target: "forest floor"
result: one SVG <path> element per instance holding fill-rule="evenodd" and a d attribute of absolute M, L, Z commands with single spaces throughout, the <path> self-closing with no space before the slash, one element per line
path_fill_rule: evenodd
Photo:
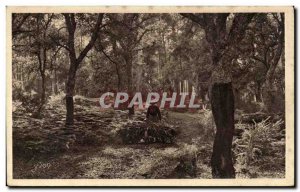
<path fill-rule="evenodd" d="M 213 141 L 213 128 L 211 118 L 207 118 L 206 114 L 202 113 L 163 112 L 164 116 L 163 123 L 174 128 L 178 134 L 174 143 L 130 144 L 124 144 L 118 134 L 118 130 L 129 122 L 143 120 L 145 116 L 144 112 L 137 111 L 134 117 L 128 119 L 126 111 L 114 110 L 110 110 L 100 111 L 98 106 L 92 105 L 93 101 L 86 101 L 82 102 L 79 98 L 76 103 L 75 108 L 75 122 L 74 127 L 66 129 L 64 125 L 64 120 L 65 112 L 63 104 L 56 104 L 49 107 L 45 110 L 44 117 L 37 119 L 31 118 L 29 113 L 25 113 L 21 107 L 17 107 L 13 114 L 14 123 L 13 128 L 14 155 L 13 162 L 13 178 L 59 178 L 63 179 L 86 178 L 178 178 L 177 166 L 182 158 L 188 159 L 192 159 L 196 157 L 196 167 L 194 176 L 188 172 L 180 175 L 180 178 L 188 178 L 192 177 L 201 178 L 211 178 L 211 172 L 209 164 Z M 276 175 L 276 177 L 284 177 L 284 164 L 280 163 L 279 167 L 272 168 L 273 165 L 265 171 L 255 175 L 255 177 L 268 177 Z M 245 175 L 239 175 L 239 177 L 245 177 Z M 256 171 L 260 168 L 256 166 Z"/>

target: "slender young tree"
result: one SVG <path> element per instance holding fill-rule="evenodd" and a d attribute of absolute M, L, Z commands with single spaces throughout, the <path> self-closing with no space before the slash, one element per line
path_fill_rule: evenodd
<path fill-rule="evenodd" d="M 149 16 L 141 15 L 134 13 L 130 14 L 110 15 L 111 25 L 108 31 L 104 31 L 112 39 L 112 45 L 115 55 L 121 56 L 124 63 L 125 64 L 126 88 L 129 94 L 129 97 L 133 97 L 134 88 L 133 77 L 132 78 L 134 63 L 134 59 L 136 56 L 139 49 L 139 45 L 147 32 L 151 31 L 143 24 L 148 20 L 149 20 L 154 16 Z M 134 114 L 134 107 L 132 107 L 128 109 L 130 115 Z M 118 70 L 117 72 L 119 79 L 119 88 L 120 86 L 120 73 Z M 109 55 L 105 54 L 106 58 Z M 119 66 L 116 66 L 117 70 Z M 112 59 L 109 60 L 112 61 Z"/>
<path fill-rule="evenodd" d="M 83 50 L 79 53 L 76 53 L 75 42 L 75 33 L 77 25 L 76 19 L 75 18 L 75 14 L 71 13 L 69 14 L 65 13 L 67 14 L 63 14 L 65 19 L 68 35 L 67 45 L 64 47 L 68 50 L 69 54 L 70 65 L 68 74 L 67 78 L 66 89 L 66 107 L 67 111 L 66 118 L 66 124 L 68 125 L 72 125 L 74 121 L 74 104 L 73 99 L 75 86 L 76 74 L 77 71 L 79 66 L 90 50 L 91 50 L 95 43 L 98 37 L 104 14 L 98 14 L 97 20 L 95 25 L 91 33 L 92 33 L 90 40 Z"/>
<path fill-rule="evenodd" d="M 40 113 L 46 101 L 46 71 L 48 63 L 48 62 L 47 58 L 49 54 L 48 51 L 52 48 L 52 44 L 50 44 L 46 37 L 53 18 L 53 14 L 49 14 L 45 15 L 41 14 L 37 14 L 39 15 L 36 15 L 36 35 L 35 33 L 36 43 L 35 41 L 36 49 L 35 54 L 37 57 L 39 66 L 38 67 L 41 76 L 42 84 L 42 90 L 40 106 L 39 107 L 37 113 L 38 114 Z"/>
<path fill-rule="evenodd" d="M 275 78 L 275 70 L 282 56 L 284 48 L 284 15 L 282 12 L 281 14 L 273 13 L 269 19 L 266 15 L 261 15 L 259 18 L 261 22 L 259 23 L 257 28 L 255 28 L 258 38 L 257 42 L 254 42 L 256 46 L 253 45 L 255 51 L 253 57 L 257 61 L 263 64 L 266 72 L 265 76 L 264 89 L 264 96 L 265 110 L 269 112 L 273 110 L 274 106 L 275 94 L 274 86 L 273 86 Z"/>

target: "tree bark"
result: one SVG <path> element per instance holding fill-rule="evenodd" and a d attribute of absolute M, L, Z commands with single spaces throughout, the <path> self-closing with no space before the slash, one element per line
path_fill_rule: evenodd
<path fill-rule="evenodd" d="M 42 84 L 41 86 L 42 90 L 41 96 L 40 103 L 39 107 L 37 111 L 37 115 L 39 116 L 43 108 L 46 101 L 46 78 L 45 74 L 47 62 L 47 51 L 46 46 L 43 40 L 41 40 L 46 38 L 46 32 L 48 25 L 51 21 L 51 19 L 47 21 L 46 28 L 44 31 L 41 31 L 41 17 L 39 16 L 38 15 L 36 19 L 37 25 L 36 32 L 38 44 L 37 48 L 36 55 L 38 59 L 38 64 L 39 64 L 38 68 L 41 76 Z"/>
<path fill-rule="evenodd" d="M 38 60 L 39 66 L 39 70 L 41 77 L 42 82 L 41 86 L 42 90 L 40 102 L 40 105 L 38 109 L 37 113 L 40 114 L 46 101 L 46 78 L 45 74 L 46 66 L 47 56 L 47 52 L 46 48 L 43 48 L 39 47 L 39 51 L 37 53 Z"/>
<path fill-rule="evenodd" d="M 72 59 L 71 60 L 70 68 L 69 70 L 68 77 L 66 85 L 66 111 L 67 109 L 66 118 L 66 125 L 73 125 L 74 121 L 74 103 L 73 99 L 75 87 L 75 81 L 77 68 L 76 70 L 76 60 Z"/>
<path fill-rule="evenodd" d="M 257 85 L 255 93 L 256 102 L 262 102 L 261 86 L 261 84 L 259 83 L 257 83 Z"/>
<path fill-rule="evenodd" d="M 72 125 L 74 122 L 74 105 L 73 96 L 66 96 L 66 107 L 67 111 L 66 118 L 66 125 Z"/>
<path fill-rule="evenodd" d="M 118 86 L 117 84 L 118 88 L 118 91 L 122 90 L 121 89 L 121 83 L 122 81 L 120 71 L 118 62 L 115 62 L 111 59 L 109 60 L 115 64 L 116 71 L 117 77 Z M 114 39 L 113 44 L 113 51 L 116 52 L 117 48 L 116 42 Z"/>
<path fill-rule="evenodd" d="M 276 30 L 274 30 L 274 34 L 273 35 L 277 38 L 270 44 L 271 43 L 266 43 L 264 42 L 263 46 L 265 50 L 262 54 L 264 54 L 260 57 L 255 56 L 254 59 L 262 63 L 263 63 L 267 70 L 265 80 L 262 91 L 263 92 L 262 97 L 263 95 L 264 109 L 265 111 L 270 112 L 274 111 L 274 108 L 276 108 L 278 104 L 275 101 L 277 97 L 275 88 L 274 84 L 275 78 L 274 74 L 275 74 L 276 69 L 284 51 L 284 29 L 285 31 L 284 22 L 284 15 L 283 13 L 277 14 L 278 13 L 273 13 L 273 18 L 277 23 L 278 26 Z M 262 31 L 260 35 L 264 38 L 264 32 Z M 263 18 L 268 22 L 267 18 Z M 272 51 L 271 55 L 270 51 Z"/>
<path fill-rule="evenodd" d="M 21 85 L 21 89 L 24 90 L 24 84 L 23 71 L 23 67 L 21 64 L 20 69 L 20 77 Z"/>
<path fill-rule="evenodd" d="M 232 149 L 232 142 L 234 130 L 234 98 L 232 86 L 232 82 L 229 83 L 217 83 L 212 86 L 211 95 L 211 101 L 212 111 L 216 126 L 217 129 L 213 147 L 213 152 L 212 156 L 211 161 L 212 172 L 213 178 L 235 178 L 235 171 L 233 165 L 231 147 Z"/>
<path fill-rule="evenodd" d="M 202 85 L 198 86 L 200 87 L 200 92 L 199 90 L 200 94 L 200 97 L 203 103 L 204 102 L 206 101 L 206 97 L 205 97 L 207 92 L 204 88 L 204 86 Z"/>
<path fill-rule="evenodd" d="M 56 95 L 58 93 L 57 78 L 57 70 L 54 68 L 52 71 L 52 82 L 51 80 L 52 86 L 51 84 L 52 90 L 52 94 Z"/>
<path fill-rule="evenodd" d="M 121 89 L 121 81 L 122 83 L 121 75 L 118 62 L 114 61 L 105 51 L 102 45 L 101 46 L 101 42 L 99 43 L 101 52 L 105 55 L 108 60 L 115 65 L 117 77 L 117 86 L 119 92 Z M 116 46 L 117 48 L 116 44 L 116 40 L 110 40 L 113 41 L 113 50 L 115 53 L 117 49 Z M 100 50 L 98 49 L 97 48 L 96 46 L 96 49 L 97 50 Z"/>
<path fill-rule="evenodd" d="M 44 105 L 45 104 L 46 94 L 45 78 L 45 74 L 42 74 L 41 78 L 42 76 L 42 91 L 41 100 L 41 104 Z"/>
<path fill-rule="evenodd" d="M 275 97 L 276 97 L 274 88 L 273 83 L 274 85 L 275 76 L 274 78 L 275 71 L 281 57 L 284 44 L 284 36 L 283 31 L 280 36 L 280 40 L 278 44 L 278 46 L 276 50 L 275 55 L 272 61 L 271 62 L 270 67 L 268 71 L 266 76 L 265 89 L 265 98 L 264 100 L 266 108 L 266 111 L 270 112 L 272 111 L 275 104 Z"/>
<path fill-rule="evenodd" d="M 126 67 L 127 79 L 127 89 L 129 96 L 129 102 L 132 99 L 133 95 L 132 78 L 132 59 L 131 54 L 125 56 Z M 129 116 L 133 115 L 134 113 L 134 106 L 129 108 L 128 107 L 129 112 Z"/>
<path fill-rule="evenodd" d="M 235 171 L 233 165 L 231 148 L 234 129 L 234 96 L 232 86 L 232 81 L 230 65 L 232 59 L 231 57 L 230 50 L 243 39 L 246 28 L 253 18 L 254 14 L 236 13 L 231 25 L 227 27 L 227 20 L 230 13 L 206 14 L 197 14 L 184 13 L 180 14 L 199 24 L 205 31 L 207 41 L 210 47 L 212 64 L 215 68 L 212 73 L 211 94 L 211 102 L 212 110 L 217 130 L 214 142 L 213 151 L 211 160 L 212 176 L 215 178 L 235 178 Z"/>

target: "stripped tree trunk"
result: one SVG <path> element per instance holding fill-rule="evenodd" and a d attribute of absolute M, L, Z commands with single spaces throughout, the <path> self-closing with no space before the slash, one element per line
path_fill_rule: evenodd
<path fill-rule="evenodd" d="M 206 39 L 210 47 L 212 62 L 214 68 L 211 77 L 211 105 L 214 118 L 217 129 L 214 142 L 211 162 L 212 174 L 213 178 L 235 178 L 235 171 L 233 166 L 232 153 L 231 149 L 234 129 L 234 99 L 231 74 L 231 66 L 230 66 L 232 59 L 230 52 L 243 37 L 247 26 L 255 14 L 235 14 L 234 18 L 231 24 L 227 23 L 229 17 L 229 13 L 223 13 L 221 14 L 182 14 L 182 15 L 199 24 L 205 31 L 206 35 Z"/>
<path fill-rule="evenodd" d="M 232 86 L 231 82 L 228 83 L 217 83 L 212 86 L 211 95 L 211 99 L 212 111 L 216 126 L 217 129 L 213 146 L 213 152 L 211 160 L 212 174 L 214 178 L 235 178 L 235 173 L 232 160 L 232 151 L 231 153 L 233 135 L 234 129 L 234 98 L 233 93 Z"/>

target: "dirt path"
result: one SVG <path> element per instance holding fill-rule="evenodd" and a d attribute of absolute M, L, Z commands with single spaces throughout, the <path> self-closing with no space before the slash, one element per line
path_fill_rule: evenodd
<path fill-rule="evenodd" d="M 177 138 L 177 142 L 181 142 L 189 144 L 192 144 L 193 139 L 196 139 L 200 137 L 202 138 L 205 133 L 204 127 L 199 123 L 201 118 L 199 114 L 193 113 L 184 113 L 172 112 L 168 112 L 168 119 L 167 121 L 171 124 L 177 125 L 179 129 L 178 130 L 180 134 L 179 134 Z"/>
<path fill-rule="evenodd" d="M 199 122 L 200 114 L 168 112 L 167 118 L 167 122 L 177 127 L 176 130 L 179 133 L 174 144 L 137 144 L 125 145 L 119 142 L 114 141 L 110 142 L 108 138 L 106 143 L 92 146 L 77 146 L 59 155 L 53 155 L 43 159 L 32 159 L 25 161 L 22 159 L 15 159 L 14 177 L 18 178 L 177 178 L 178 176 L 175 170 L 179 162 L 182 157 L 188 157 L 192 158 L 197 155 L 197 168 L 195 177 L 200 178 L 210 178 L 209 160 L 209 156 L 211 148 L 211 143 L 205 136 L 205 129 Z M 92 117 L 93 111 L 97 108 L 93 108 L 89 113 L 88 117 Z M 95 130 L 97 134 L 103 132 L 103 130 Z M 99 115 L 99 111 L 95 111 L 95 114 Z M 103 122 L 100 118 L 96 122 Z M 98 127 L 93 125 L 93 130 Z M 90 125 L 85 123 L 86 128 Z M 111 120 L 106 119 L 109 124 Z M 185 177 L 190 177 L 190 174 Z"/>

